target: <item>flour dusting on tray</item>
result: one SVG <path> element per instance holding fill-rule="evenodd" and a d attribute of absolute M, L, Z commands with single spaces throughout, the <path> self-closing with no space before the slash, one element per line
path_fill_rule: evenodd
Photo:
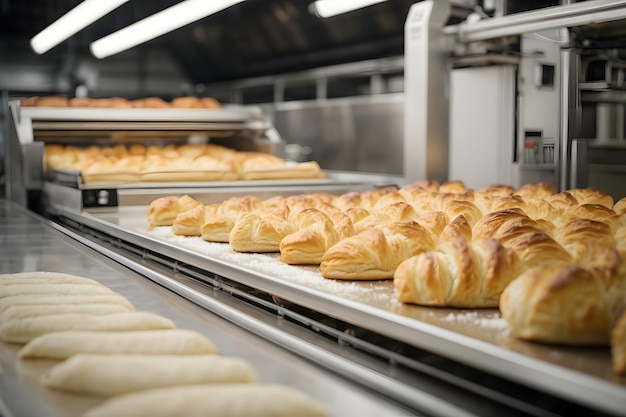
<path fill-rule="evenodd" d="M 387 306 L 395 300 L 393 289 L 393 284 L 391 280 L 374 281 L 339 281 L 323 278 L 317 266 L 294 266 L 286 264 L 280 261 L 280 254 L 239 253 L 232 250 L 229 244 L 203 241 L 200 237 L 179 236 L 173 234 L 169 226 L 158 227 L 147 233 L 153 237 L 208 256 L 218 260 L 230 263 L 266 275 L 300 285 L 361 302 L 366 301 L 369 305 Z"/>

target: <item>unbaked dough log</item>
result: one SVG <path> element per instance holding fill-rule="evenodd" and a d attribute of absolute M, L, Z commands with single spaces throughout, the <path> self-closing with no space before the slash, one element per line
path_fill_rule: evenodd
<path fill-rule="evenodd" d="M 172 329 L 176 326 L 171 320 L 153 313 L 134 311 L 95 316 L 73 313 L 15 319 L 0 322 L 0 340 L 11 343 L 27 343 L 34 338 L 48 333 L 73 330 L 80 331 L 95 331 L 99 332 L 120 331 L 151 330 Z"/>
<path fill-rule="evenodd" d="M 79 276 L 68 274 L 54 272 L 38 271 L 33 272 L 26 272 L 10 274 L 4 274 L 0 275 L 0 286 L 8 285 L 27 284 L 75 284 L 88 285 L 103 286 L 102 284 L 95 280 Z"/>
<path fill-rule="evenodd" d="M 77 354 L 52 368 L 42 376 L 41 381 L 46 386 L 74 393 L 106 397 L 157 388 L 172 386 L 217 383 L 248 383 L 257 381 L 257 373 L 244 359 L 209 354 L 205 355 L 125 355 Z"/>
<path fill-rule="evenodd" d="M 128 354 L 209 354 L 218 353 L 215 345 L 208 339 L 201 334 L 193 331 L 180 329 L 171 329 L 169 330 L 135 331 L 131 332 L 105 332 L 69 331 L 49 333 L 38 337 L 32 340 L 21 349 L 17 355 L 21 358 L 34 358 L 65 359 L 75 354 L 84 353 L 117 354 L 123 353 Z"/>
<path fill-rule="evenodd" d="M 75 284 L 24 284 L 22 285 L 12 285 L 0 286 L 0 298 L 2 298 L 19 295 L 43 294 L 50 295 L 82 295 L 86 296 L 97 295 L 108 295 L 113 293 L 113 291 L 106 287 L 102 286 Z"/>
<path fill-rule="evenodd" d="M 214 384 L 210 385 L 186 386 L 155 389 L 112 398 L 86 412 L 83 417 L 122 417 L 126 416 L 141 417 L 177 417 L 181 416 L 190 417 L 210 416 L 233 417 L 319 417 L 327 416 L 324 407 L 305 394 L 293 388 L 276 384 Z"/>
<path fill-rule="evenodd" d="M 125 306 L 130 310 L 134 310 L 134 307 L 130 301 L 124 297 L 116 293 L 110 293 L 110 295 L 69 295 L 65 296 L 61 295 L 20 295 L 0 298 L 0 313 L 4 312 L 8 307 L 16 305 L 60 305 L 95 304 L 113 304 Z"/>
<path fill-rule="evenodd" d="M 131 311 L 134 309 L 127 306 L 119 304 L 114 304 L 98 303 L 96 304 L 73 304 L 67 305 L 63 304 L 41 305 L 14 305 L 9 307 L 0 314 L 0 322 L 22 318 L 44 316 L 58 314 L 72 314 L 101 315 Z"/>

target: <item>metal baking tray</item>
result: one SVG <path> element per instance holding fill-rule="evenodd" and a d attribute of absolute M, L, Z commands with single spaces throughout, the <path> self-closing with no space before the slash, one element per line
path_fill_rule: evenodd
<path fill-rule="evenodd" d="M 183 263 L 203 269 L 352 324 L 469 365 L 478 369 L 571 401 L 611 413 L 622 415 L 626 412 L 626 378 L 614 375 L 611 370 L 610 352 L 608 348 L 576 348 L 529 343 L 511 337 L 497 309 L 463 309 L 433 308 L 404 304 L 395 299 L 392 281 L 339 281 L 323 279 L 317 267 L 296 267 L 281 263 L 276 255 L 234 253 L 227 244 L 209 243 L 193 237 L 174 236 L 169 227 L 159 228 L 147 233 L 146 207 L 122 207 L 108 213 L 67 213 L 68 217 L 79 223 L 104 232 L 117 238 L 169 256 Z"/>
<path fill-rule="evenodd" d="M 249 180 L 245 181 L 149 182 L 81 184 L 79 172 L 71 171 L 57 171 L 55 181 L 44 181 L 43 189 L 47 211 L 53 214 L 67 210 L 79 211 L 84 210 L 108 210 L 120 206 L 149 205 L 151 201 L 164 195 L 176 195 L 189 194 L 205 204 L 218 203 L 230 197 L 240 195 L 254 195 L 260 198 L 267 198 L 278 194 L 285 195 L 300 194 L 304 192 L 323 192 L 339 194 L 351 191 L 363 191 L 376 187 L 401 184 L 402 180 L 397 176 L 336 171 L 325 171 L 328 177 L 321 179 Z"/>
<path fill-rule="evenodd" d="M 254 334 L 210 313 L 205 309 L 154 283 L 101 253 L 78 242 L 76 238 L 59 231 L 59 227 L 13 203 L 0 199 L 0 228 L 4 231 L 0 237 L 0 274 L 41 270 L 61 272 L 88 277 L 98 281 L 126 297 L 140 310 L 155 312 L 173 320 L 178 327 L 198 331 L 214 341 L 221 354 L 244 358 L 258 371 L 261 382 L 287 384 L 303 391 L 327 406 L 329 417 L 340 417 L 353 414 L 366 417 L 411 415 L 411 411 L 321 368 Z M 42 360 L 19 361 L 17 357 L 18 345 L 0 343 L 0 414 L 4 417 L 75 417 L 104 400 L 98 398 L 65 393 L 45 388 L 39 382 L 39 376 L 57 362 Z M 244 315 L 219 299 L 206 295 L 206 302 L 211 302 L 215 307 L 239 315 Z M 247 317 L 250 322 L 262 327 L 261 318 Z"/>

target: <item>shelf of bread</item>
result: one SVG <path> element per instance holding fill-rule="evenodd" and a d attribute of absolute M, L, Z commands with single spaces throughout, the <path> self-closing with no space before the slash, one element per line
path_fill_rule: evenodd
<path fill-rule="evenodd" d="M 15 111 L 20 114 L 17 118 L 21 144 L 30 143 L 35 140 L 42 140 L 72 138 L 77 135 L 84 137 L 108 134 L 117 136 L 124 134 L 135 138 L 161 136 L 167 136 L 179 131 L 191 133 L 210 133 L 215 137 L 229 137 L 242 132 L 262 133 L 272 126 L 257 108 L 232 105 L 223 106 L 213 98 L 179 97 L 169 102 L 155 97 L 132 100 L 128 100 L 118 97 L 97 99 L 77 98 L 69 99 L 59 96 L 33 97 L 14 103 Z"/>
<path fill-rule="evenodd" d="M 142 182 L 150 183 L 234 181 L 325 179 L 326 175 L 315 161 L 296 163 L 268 153 L 240 151 L 214 144 L 187 144 L 179 145 L 173 144 L 148 146 L 136 143 L 131 145 L 119 144 L 112 146 L 93 146 L 81 147 L 71 145 L 45 144 L 43 155 L 44 170 L 47 177 L 60 176 L 62 172 L 78 174 L 81 184 L 113 184 Z"/>

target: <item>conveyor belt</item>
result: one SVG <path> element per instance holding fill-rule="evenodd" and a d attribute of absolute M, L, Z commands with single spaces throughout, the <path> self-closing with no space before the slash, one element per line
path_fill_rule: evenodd
<path fill-rule="evenodd" d="M 116 240 L 134 245 L 143 256 L 149 258 L 166 257 L 183 266 L 197 268 L 271 295 L 278 299 L 318 312 L 356 327 L 436 354 L 487 373 L 578 404 L 611 414 L 622 415 L 626 409 L 626 379 L 612 375 L 609 348 L 588 349 L 547 346 L 516 340 L 509 335 L 505 324 L 496 309 L 464 310 L 429 308 L 402 304 L 394 299 L 392 282 L 386 281 L 362 282 L 339 282 L 322 279 L 316 268 L 301 268 L 281 264 L 276 256 L 239 254 L 232 252 L 227 245 L 206 243 L 199 238 L 173 236 L 167 227 L 146 234 L 145 207 L 125 207 L 109 213 L 67 213 L 67 217 L 79 224 L 104 232 Z"/>

